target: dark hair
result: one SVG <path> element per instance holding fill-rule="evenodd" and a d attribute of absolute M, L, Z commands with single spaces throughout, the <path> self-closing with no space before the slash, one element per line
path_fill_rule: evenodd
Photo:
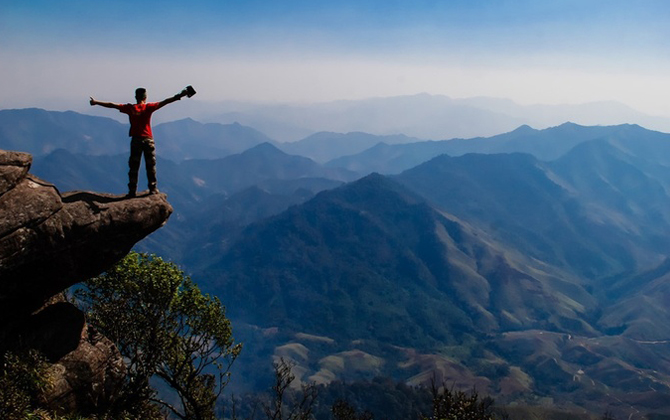
<path fill-rule="evenodd" d="M 146 94 L 146 90 L 147 89 L 139 87 L 141 88 L 137 88 L 135 92 L 135 98 L 139 100 L 141 100 L 146 99 L 147 95 Z"/>

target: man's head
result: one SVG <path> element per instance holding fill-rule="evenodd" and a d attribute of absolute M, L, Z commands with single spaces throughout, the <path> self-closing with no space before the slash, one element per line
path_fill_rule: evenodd
<path fill-rule="evenodd" d="M 139 88 L 137 88 L 135 92 L 135 97 L 138 103 L 147 99 L 146 89 L 141 87 Z"/>

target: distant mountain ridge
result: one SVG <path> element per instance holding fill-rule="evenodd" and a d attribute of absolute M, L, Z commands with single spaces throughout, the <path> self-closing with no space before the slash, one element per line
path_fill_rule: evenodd
<path fill-rule="evenodd" d="M 342 167 L 364 175 L 371 172 L 398 173 L 443 153 L 455 156 L 471 153 L 527 152 L 542 160 L 554 160 L 580 142 L 601 137 L 625 137 L 655 135 L 660 138 L 667 137 L 665 133 L 653 132 L 636 125 L 598 126 L 588 127 L 567 123 L 540 130 L 534 129 L 526 125 L 516 126 L 510 131 L 488 137 L 456 138 L 450 140 L 424 141 L 401 134 L 378 135 L 362 132 L 319 132 L 295 142 L 279 143 L 258 130 L 235 123 L 230 124 L 202 123 L 188 118 L 156 125 L 154 129 L 158 156 L 177 162 L 190 159 L 216 159 L 239 153 L 259 144 L 270 143 L 289 154 L 305 156 L 331 167 Z M 36 157 L 41 157 L 57 149 L 65 149 L 71 152 L 92 155 L 111 155 L 128 152 L 127 125 L 112 119 L 67 112 L 48 111 L 36 109 L 0 110 L 0 149 L 29 151 Z"/>
<path fill-rule="evenodd" d="M 199 160 L 195 159 L 184 161 L 178 164 L 159 157 L 157 164 L 158 172 L 158 184 L 161 191 L 167 193 L 176 208 L 171 224 L 146 240 L 151 242 L 157 237 L 166 236 L 166 240 L 154 242 L 154 252 L 161 251 L 167 256 L 178 257 L 182 246 L 186 247 L 190 237 L 194 234 L 190 224 L 195 223 L 199 226 L 226 224 L 234 230 L 255 220 L 250 214 L 256 214 L 259 218 L 280 212 L 290 205 L 303 202 L 321 190 L 332 188 L 357 177 L 349 171 L 336 168 L 326 168 L 305 157 L 288 155 L 269 143 L 263 143 L 237 154 L 218 159 Z M 74 154 L 60 148 L 46 156 L 34 158 L 33 171 L 37 176 L 51 180 L 61 191 L 78 190 L 95 190 L 123 194 L 127 191 L 127 153 L 111 156 L 93 156 Z M 241 209 L 239 201 L 249 188 L 254 190 L 258 203 L 243 201 L 249 203 Z M 139 183 L 140 189 L 146 189 L 146 176 L 141 169 Z M 238 208 L 234 213 L 217 211 L 218 206 Z M 257 206 L 261 208 L 252 212 L 247 206 Z M 206 242 L 206 236 L 201 236 L 201 240 Z"/>
<path fill-rule="evenodd" d="M 593 279 L 659 262 L 663 255 L 670 250 L 670 214 L 660 212 L 661 208 L 670 208 L 670 200 L 664 187 L 667 183 L 670 169 L 665 167 L 662 174 L 655 172 L 647 174 L 641 171 L 639 163 L 633 164 L 630 156 L 606 141 L 596 140 L 580 145 L 559 160 L 544 163 L 526 154 L 469 154 L 454 158 L 444 155 L 404 172 L 395 178 L 449 213 L 478 226 L 490 226 L 501 241 L 510 238 L 515 248 L 533 257 L 559 267 L 569 267 L 583 279 Z M 633 241 L 636 248 L 622 245 Z"/>
<path fill-rule="evenodd" d="M 541 160 L 548 161 L 557 159 L 582 142 L 599 139 L 619 140 L 628 143 L 628 147 L 636 148 L 634 140 L 640 138 L 661 141 L 670 140 L 670 134 L 647 130 L 637 125 L 599 126 L 587 127 L 568 122 L 555 127 L 539 130 L 526 126 L 519 127 L 513 131 L 486 138 L 458 139 L 435 141 L 422 141 L 406 144 L 392 144 L 380 143 L 358 154 L 336 158 L 326 163 L 326 166 L 341 167 L 363 174 L 371 172 L 378 172 L 386 174 L 396 174 L 415 166 L 441 154 L 447 154 L 451 156 L 459 156 L 469 153 L 528 153 Z M 638 147 L 645 147 L 642 141 Z"/>
<path fill-rule="evenodd" d="M 439 156 L 392 178 L 374 174 L 332 190 L 322 192 L 313 199 L 250 226 L 199 269 L 200 276 L 210 275 L 209 290 L 219 295 L 238 297 L 229 306 L 231 317 L 242 325 L 250 324 L 255 331 L 279 331 L 273 336 L 275 356 L 292 349 L 308 356 L 295 356 L 305 380 L 327 381 L 344 373 L 335 362 L 354 349 L 370 359 L 370 365 L 358 365 L 357 377 L 388 372 L 411 381 L 427 381 L 434 375 L 495 392 L 500 401 L 514 401 L 520 394 L 549 395 L 557 403 L 602 411 L 615 402 L 642 412 L 663 411 L 661 402 L 670 397 L 670 374 L 667 351 L 670 313 L 664 303 L 669 289 L 670 220 L 669 167 L 664 165 L 665 156 L 653 157 L 669 145 L 666 139 L 631 142 L 608 138 L 585 141 L 555 161 L 543 162 L 527 154 L 467 154 L 459 157 Z M 326 348 L 301 336 L 310 335 L 335 343 Z M 408 354 L 423 355 L 422 371 Z M 269 336 L 257 337 L 268 345 Z"/>
<path fill-rule="evenodd" d="M 98 155 L 113 155 L 129 152 L 128 123 L 121 123 L 114 119 L 80 114 L 70 111 L 65 112 L 47 111 L 40 109 L 20 109 L 18 110 L 0 110 L 0 148 L 8 150 L 18 150 L 31 153 L 35 157 L 42 157 L 58 149 L 64 149 L 76 154 Z M 256 130 L 239 124 L 203 124 L 190 119 L 183 119 L 178 121 L 155 125 L 153 129 L 157 144 L 157 155 L 177 162 L 188 159 L 215 159 L 238 153 L 259 144 L 274 141 Z"/>
<path fill-rule="evenodd" d="M 245 127 L 237 123 L 227 124 L 203 124 L 188 118 L 180 120 L 157 125 L 154 130 L 155 136 L 160 142 L 160 153 L 163 157 L 177 162 L 190 159 L 213 159 L 222 158 L 234 154 L 240 153 L 252 147 L 262 143 L 271 143 L 275 142 L 264 134 L 249 127 Z"/>
<path fill-rule="evenodd" d="M 355 154 L 363 151 L 381 142 L 388 144 L 396 144 L 413 143 L 421 140 L 403 135 L 394 135 L 380 136 L 359 132 L 352 132 L 344 134 L 340 133 L 324 132 L 319 132 L 295 142 L 278 144 L 277 146 L 288 153 L 305 156 L 313 159 L 318 162 L 322 163 L 340 157 Z"/>
<path fill-rule="evenodd" d="M 326 168 L 306 157 L 286 154 L 270 143 L 261 143 L 240 153 L 219 159 L 210 159 L 188 160 L 180 163 L 186 172 L 203 181 L 201 187 L 234 192 L 255 185 L 265 180 L 278 179 L 292 179 L 322 177 L 342 181 L 355 179 L 356 175 L 349 171 L 337 168 Z"/>
<path fill-rule="evenodd" d="M 334 190 L 322 192 L 310 201 L 248 228 L 219 261 L 204 269 L 201 273 L 221 273 L 207 287 L 218 294 L 232 294 L 240 299 L 228 305 L 231 316 L 262 325 L 282 325 L 341 340 L 350 337 L 381 340 L 398 345 L 410 342 L 417 346 L 454 343 L 464 339 L 462 335 L 481 335 L 498 331 L 502 328 L 545 328 L 562 330 L 559 317 L 568 317 L 579 323 L 574 307 L 564 306 L 542 283 L 553 274 L 541 273 L 540 266 L 525 273 L 519 270 L 521 256 L 505 255 L 483 240 L 487 235 L 446 215 L 437 213 L 420 198 L 396 183 L 380 175 L 373 174 Z M 580 301 L 585 307 L 592 299 L 574 283 L 570 299 Z M 522 305 L 496 304 L 491 300 L 508 298 L 516 294 Z M 516 277 L 525 278 L 535 286 L 517 289 L 512 280 Z M 444 324 L 422 323 L 433 316 L 439 316 Z M 248 271 L 250 257 L 253 261 L 254 271 Z M 507 291 L 495 291 L 505 283 Z M 529 291 L 534 298 L 522 298 Z M 506 315 L 496 312 L 504 307 Z"/>
<path fill-rule="evenodd" d="M 293 142 L 322 131 L 343 133 L 364 132 L 376 135 L 392 135 L 401 134 L 425 140 L 439 140 L 457 138 L 487 137 L 510 131 L 524 124 L 541 129 L 559 125 L 567 121 L 586 126 L 636 124 L 656 130 L 670 132 L 670 118 L 647 115 L 616 102 L 597 102 L 569 105 L 520 105 L 508 99 L 482 97 L 472 98 L 451 98 L 446 95 L 421 94 L 303 104 L 282 103 L 276 104 L 262 104 L 231 102 L 209 103 L 190 102 L 189 114 L 200 121 L 226 123 L 238 122 L 255 128 L 282 142 Z M 178 109 L 165 110 L 176 118 L 181 118 Z"/>
<path fill-rule="evenodd" d="M 100 117 L 87 116 L 70 111 L 65 112 L 47 111 L 35 108 L 15 110 L 0 110 L 0 148 L 7 150 L 16 150 L 30 153 L 35 157 L 43 156 L 57 149 L 66 149 L 73 153 L 80 153 L 92 155 L 111 155 L 119 153 L 127 149 L 128 128 L 114 120 Z"/>

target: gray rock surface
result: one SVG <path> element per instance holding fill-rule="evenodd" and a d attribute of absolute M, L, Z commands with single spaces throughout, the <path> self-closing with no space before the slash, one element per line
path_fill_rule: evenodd
<path fill-rule="evenodd" d="M 0 314 L 14 311 L 16 306 L 36 310 L 51 296 L 85 279 L 100 273 L 127 254 L 134 244 L 163 225 L 173 210 L 164 194 L 148 195 L 130 199 L 120 196 L 87 192 L 72 192 L 61 195 L 55 186 L 27 173 L 32 157 L 21 153 L 0 151 L 0 251 Z"/>
<path fill-rule="evenodd" d="M 73 408 L 88 414 L 112 401 L 125 372 L 123 360 L 115 345 L 86 324 L 84 314 L 62 297 L 61 292 L 75 284 L 103 272 L 127 254 L 136 243 L 166 223 L 173 210 L 164 194 L 138 196 L 134 198 L 80 191 L 61 194 L 55 186 L 30 174 L 31 156 L 25 153 L 0 151 L 0 355 L 3 351 L 31 348 L 40 350 L 52 364 L 50 369 L 53 386 L 45 398 L 46 404 L 54 409 L 67 411 Z"/>

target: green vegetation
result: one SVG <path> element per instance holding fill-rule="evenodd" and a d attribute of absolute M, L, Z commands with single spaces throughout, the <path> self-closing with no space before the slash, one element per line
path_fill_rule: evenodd
<path fill-rule="evenodd" d="M 425 414 L 431 413 L 431 394 L 427 389 L 414 387 L 386 378 L 377 377 L 371 380 L 364 380 L 349 382 L 336 381 L 318 387 L 319 395 L 315 418 L 322 420 L 334 418 L 345 420 L 362 420 L 399 418 L 406 419 L 419 419 Z"/>
<path fill-rule="evenodd" d="M 38 418 L 34 407 L 39 405 L 39 395 L 47 390 L 50 385 L 48 371 L 49 365 L 39 353 L 31 350 L 5 353 L 0 360 L 0 418 L 7 420 L 17 420 L 29 418 Z"/>
<path fill-rule="evenodd" d="M 51 383 L 48 363 L 38 354 L 32 351 L 5 354 L 0 365 L 0 419 L 100 420 L 107 419 L 164 419 L 167 413 L 173 418 L 200 420 L 216 419 L 216 405 L 230 379 L 230 367 L 240 353 L 241 345 L 234 342 L 230 323 L 219 300 L 204 294 L 177 266 L 152 255 L 131 253 L 105 273 L 86 282 L 86 287 L 77 291 L 75 295 L 88 313 L 88 322 L 116 344 L 126 363 L 126 377 L 112 406 L 100 407 L 100 412 L 82 418 L 79 413 L 56 414 L 46 408 L 40 396 L 49 390 Z M 274 364 L 274 380 L 270 392 L 264 396 L 247 396 L 234 402 L 232 413 L 223 418 L 251 420 L 259 419 L 284 420 L 364 420 L 406 418 L 429 420 L 492 420 L 509 418 L 494 409 L 494 400 L 474 392 L 465 392 L 444 386 L 429 389 L 414 387 L 385 378 L 346 383 L 336 381 L 328 385 L 318 386 L 308 382 L 295 387 L 294 362 L 281 359 Z M 161 381 L 170 388 L 175 397 L 169 401 L 170 393 L 156 392 L 156 380 Z M 498 366 L 481 365 L 481 369 L 498 371 Z"/>
<path fill-rule="evenodd" d="M 272 387 L 272 397 L 268 403 L 263 404 L 263 410 L 265 417 L 269 420 L 309 420 L 313 419 L 312 411 L 318 394 L 316 388 L 311 384 L 303 384 L 300 388 L 302 392 L 289 392 L 289 388 L 295 379 L 295 375 L 292 373 L 293 363 L 281 359 L 274 363 L 275 381 Z"/>
<path fill-rule="evenodd" d="M 485 420 L 508 419 L 507 415 L 496 411 L 493 398 L 482 397 L 474 390 L 467 392 L 456 390 L 445 385 L 439 387 L 435 385 L 429 390 L 424 387 L 411 387 L 386 379 L 378 378 L 372 381 L 347 384 L 335 383 L 327 387 L 319 387 L 320 398 L 321 402 L 331 400 L 335 396 L 340 395 L 330 407 L 332 417 L 325 416 L 323 412 L 317 413 L 317 419 L 332 418 L 338 420 L 366 420 L 396 418 L 431 420 Z"/>
<path fill-rule="evenodd" d="M 332 407 L 332 412 L 334 420 L 373 420 L 374 416 L 368 411 L 359 414 L 354 407 L 351 406 L 347 401 L 343 400 L 337 400 Z"/>
<path fill-rule="evenodd" d="M 218 298 L 202 294 L 198 287 L 174 265 L 157 257 L 133 252 L 105 273 L 86 282 L 87 288 L 78 290 L 76 294 L 88 312 L 88 322 L 116 344 L 127 364 L 127 376 L 114 407 L 109 408 L 111 413 L 126 413 L 143 418 L 162 417 L 159 408 L 168 409 L 174 416 L 184 419 L 214 419 L 216 401 L 229 381 L 229 368 L 240 352 L 242 345 L 234 343 L 230 323 Z M 150 381 L 158 377 L 178 395 L 178 403 L 174 404 L 159 398 Z"/>
<path fill-rule="evenodd" d="M 494 420 L 500 418 L 493 412 L 494 400 L 489 397 L 480 398 L 475 389 L 470 394 L 461 391 L 450 389 L 445 385 L 437 387 L 434 383 L 432 387 L 433 403 L 433 411 L 429 417 L 423 417 L 424 420 Z M 507 418 L 505 414 L 501 418 Z"/>

